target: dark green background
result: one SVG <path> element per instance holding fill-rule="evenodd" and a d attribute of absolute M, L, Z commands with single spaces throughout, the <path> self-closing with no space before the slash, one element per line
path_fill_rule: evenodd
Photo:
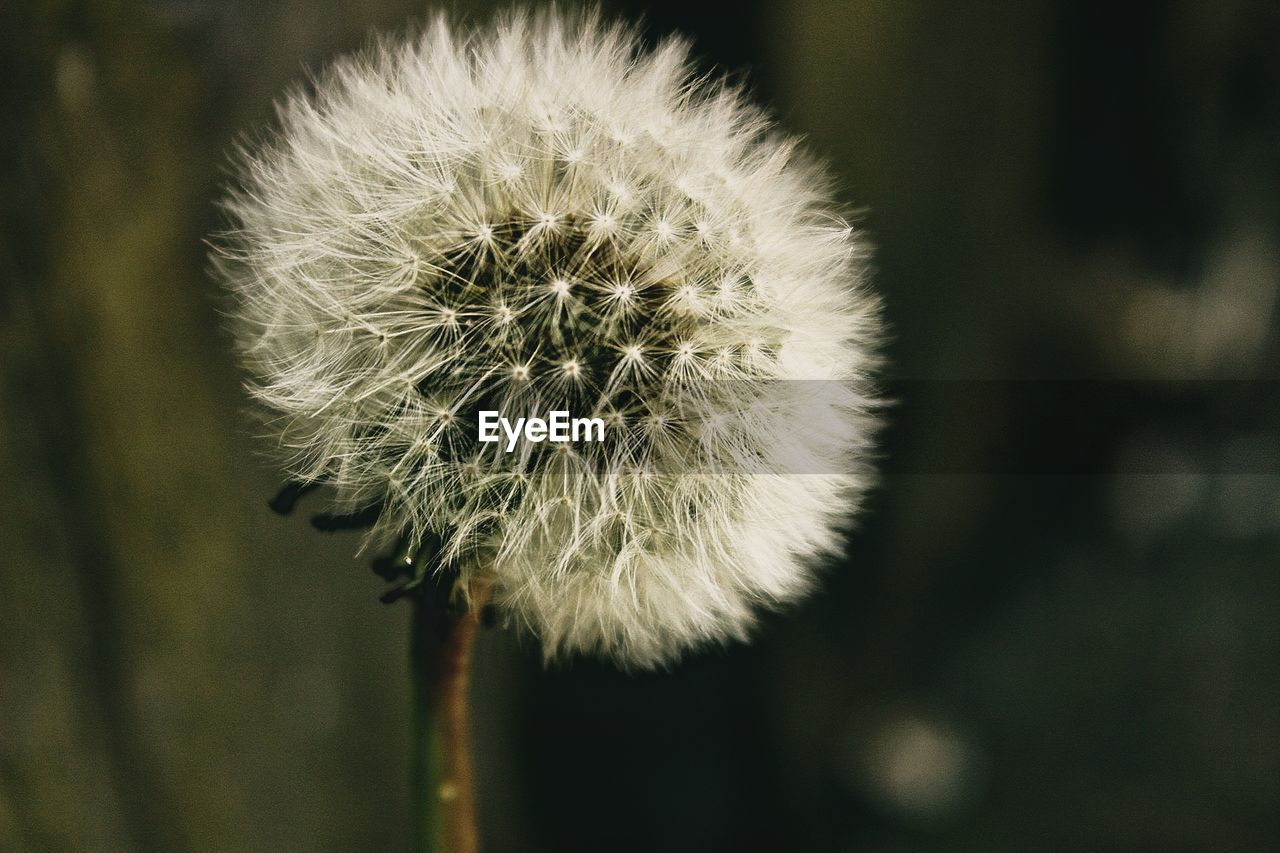
<path fill-rule="evenodd" d="M 832 161 L 842 194 L 876 246 L 876 279 L 892 329 L 887 390 L 901 401 L 885 439 L 886 473 L 841 561 L 809 604 L 766 621 L 754 645 L 694 656 L 668 674 L 628 677 L 589 661 L 545 672 L 534 651 L 495 631 L 479 647 L 476 725 L 483 827 L 489 851 L 1261 850 L 1280 837 L 1280 437 L 1275 416 L 1280 228 L 1280 21 L 1276 3 L 1246 0 L 981 2 L 758 0 L 742 3 L 608 3 L 605 8 L 693 36 L 699 58 L 742 75 L 784 122 Z M 201 239 L 219 224 L 213 202 L 235 134 L 270 120 L 272 97 L 303 70 L 430 9 L 400 2 L 32 1 L 0 6 L 0 713 L 0 850 L 397 850 L 409 839 L 407 608 L 383 606 L 355 535 L 324 536 L 264 508 L 278 482 L 248 419 Z"/>

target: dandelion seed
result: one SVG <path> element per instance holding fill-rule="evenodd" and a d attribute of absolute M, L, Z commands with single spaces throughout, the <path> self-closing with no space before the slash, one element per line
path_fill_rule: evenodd
<path fill-rule="evenodd" d="M 745 636 L 759 610 L 795 600 L 811 586 L 814 557 L 839 547 L 839 529 L 868 483 L 861 466 L 875 422 L 865 377 L 876 365 L 877 303 L 864 289 L 860 237 L 838 221 L 821 171 L 730 86 L 695 72 L 678 41 L 646 53 L 632 29 L 554 13 L 508 16 L 489 28 L 459 33 L 442 21 L 403 44 L 385 42 L 335 66 L 281 104 L 279 133 L 243 154 L 240 182 L 227 203 L 235 226 L 221 242 L 218 264 L 232 294 L 252 394 L 273 417 L 290 475 L 301 483 L 326 482 L 343 508 L 382 506 L 374 536 L 439 541 L 464 590 L 482 581 L 507 619 L 538 637 L 548 658 L 578 652 L 602 655 L 628 667 L 659 666 L 693 646 Z M 524 445 L 503 468 L 468 440 L 471 413 L 483 407 L 519 417 L 559 394 L 575 416 L 602 412 L 612 441 L 556 447 Z M 740 404 L 723 378 L 764 385 L 801 380 L 841 380 L 797 412 L 774 398 L 755 408 Z M 776 458 L 778 445 L 790 443 L 819 462 L 807 476 L 749 472 L 743 460 Z"/>

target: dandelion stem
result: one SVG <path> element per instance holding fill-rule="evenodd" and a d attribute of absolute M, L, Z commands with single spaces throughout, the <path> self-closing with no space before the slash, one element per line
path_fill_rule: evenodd
<path fill-rule="evenodd" d="M 415 597 L 411 653 L 414 699 L 413 791 L 415 799 L 415 849 L 421 853 L 477 853 L 479 846 L 475 816 L 473 774 L 469 745 L 469 674 L 475 635 L 488 594 L 488 587 L 472 587 L 470 609 L 458 615 L 426 598 Z"/>

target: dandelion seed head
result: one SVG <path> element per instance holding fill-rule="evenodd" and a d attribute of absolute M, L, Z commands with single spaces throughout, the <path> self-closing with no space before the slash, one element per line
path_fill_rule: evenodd
<path fill-rule="evenodd" d="M 864 287 L 860 236 L 838 222 L 822 172 L 732 86 L 695 72 L 679 40 L 647 52 L 626 26 L 552 12 L 509 15 L 484 28 L 461 32 L 441 19 L 409 41 L 386 41 L 328 68 L 313 87 L 282 99 L 278 133 L 241 153 L 239 178 L 226 203 L 235 225 L 218 244 L 217 265 L 232 295 L 251 392 L 270 417 L 292 477 L 331 484 L 342 507 L 382 506 L 374 536 L 442 541 L 440 559 L 458 567 L 463 587 L 483 577 L 508 620 L 537 637 L 548 657 L 590 652 L 632 668 L 662 665 L 692 646 L 746 636 L 759 610 L 792 602 L 811 587 L 814 559 L 839 547 L 838 527 L 852 514 L 869 477 L 848 461 L 865 459 L 875 420 L 866 377 L 876 364 L 877 304 Z M 595 444 L 525 446 L 508 455 L 476 444 L 474 411 L 488 408 L 515 417 L 545 413 L 552 402 L 580 417 L 602 417 L 613 440 Z M 797 405 L 742 406 L 721 396 L 719 381 L 841 380 L 845 391 Z M 743 460 L 769 459 L 780 445 L 797 445 L 821 464 L 804 476 L 744 471 Z M 673 399 L 735 411 L 699 426 Z M 814 420 L 841 425 L 834 431 L 813 430 Z"/>

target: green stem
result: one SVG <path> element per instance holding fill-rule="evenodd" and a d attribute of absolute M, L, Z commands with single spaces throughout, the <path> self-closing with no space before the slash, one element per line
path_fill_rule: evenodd
<path fill-rule="evenodd" d="M 437 620 L 427 607 L 414 600 L 410 652 L 413 680 L 413 734 L 412 783 L 414 823 L 414 850 L 418 853 L 442 853 L 446 851 L 443 827 L 443 809 L 438 797 L 430 795 L 443 775 L 443 741 L 436 711 L 432 698 L 435 693 L 435 647 L 439 642 L 435 627 Z"/>
<path fill-rule="evenodd" d="M 479 609 L 483 607 L 486 589 L 477 594 L 473 589 L 471 610 L 458 616 L 415 596 L 412 631 L 411 659 L 413 675 L 414 727 L 413 782 L 415 818 L 415 849 L 420 853 L 477 853 L 479 848 L 474 809 L 473 777 L 468 740 L 468 702 L 469 672 Z"/>

